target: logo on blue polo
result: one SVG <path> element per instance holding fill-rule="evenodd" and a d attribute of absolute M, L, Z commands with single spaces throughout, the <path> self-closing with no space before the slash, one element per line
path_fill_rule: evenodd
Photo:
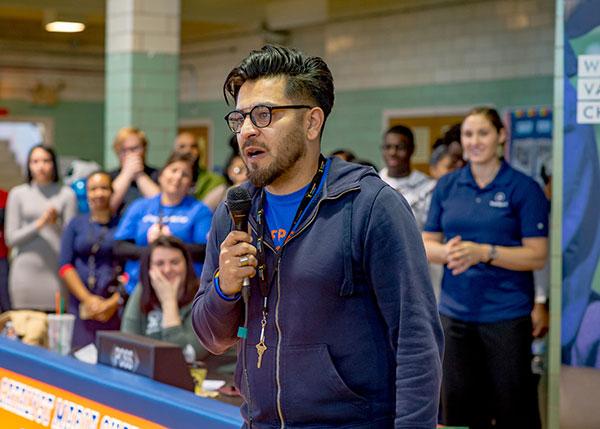
<path fill-rule="evenodd" d="M 502 208 L 507 208 L 509 204 L 507 200 L 506 202 L 506 195 L 502 192 L 497 192 L 494 197 L 489 203 L 490 207 Z"/>

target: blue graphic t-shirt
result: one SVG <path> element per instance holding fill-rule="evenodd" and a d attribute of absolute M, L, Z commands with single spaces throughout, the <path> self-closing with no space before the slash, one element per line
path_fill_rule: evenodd
<path fill-rule="evenodd" d="M 282 246 L 288 236 L 295 234 L 295 230 L 290 231 L 291 228 L 297 228 L 313 206 L 314 200 L 306 206 L 302 215 L 299 219 L 296 225 L 292 225 L 298 209 L 310 185 L 310 184 L 290 194 L 282 195 L 278 195 L 272 194 L 265 190 L 265 214 L 267 226 L 277 250 Z M 329 168 L 331 163 L 331 159 L 327 159 L 324 169 L 323 175 L 313 198 L 319 195 L 325 183 Z"/>
<path fill-rule="evenodd" d="M 272 194 L 265 190 L 266 195 L 265 208 L 265 214 L 268 228 L 270 235 L 278 251 L 288 235 L 298 208 L 307 190 L 309 185 L 307 185 L 299 190 L 290 194 L 282 195 L 278 195 Z"/>
<path fill-rule="evenodd" d="M 180 239 L 185 243 L 205 244 L 212 219 L 212 212 L 206 205 L 190 196 L 186 196 L 177 206 L 163 206 L 160 202 L 161 194 L 154 197 L 139 199 L 129 206 L 115 233 L 115 240 L 132 240 L 137 246 L 148 246 L 147 235 L 148 230 L 153 224 L 161 222 L 169 227 L 172 235 Z M 129 276 L 129 280 L 126 286 L 127 291 L 131 293 L 137 284 L 139 277 L 139 261 L 130 260 L 126 262 L 125 269 Z M 194 265 L 196 273 L 199 277 L 202 270 L 202 263 L 196 262 Z"/>

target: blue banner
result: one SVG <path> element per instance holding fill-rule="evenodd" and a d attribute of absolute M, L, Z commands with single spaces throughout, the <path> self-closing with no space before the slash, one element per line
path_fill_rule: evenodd
<path fill-rule="evenodd" d="M 565 8 L 564 87 L 564 129 L 562 253 L 563 257 L 562 330 L 562 360 L 566 365 L 600 367 L 600 163 L 598 154 L 600 138 L 600 2 L 593 0 L 569 1 Z"/>
<path fill-rule="evenodd" d="M 547 107 L 534 107 L 526 109 L 517 109 L 509 110 L 506 115 L 509 134 L 505 153 L 505 157 L 513 167 L 535 179 L 543 189 L 548 176 L 552 176 L 552 110 Z"/>

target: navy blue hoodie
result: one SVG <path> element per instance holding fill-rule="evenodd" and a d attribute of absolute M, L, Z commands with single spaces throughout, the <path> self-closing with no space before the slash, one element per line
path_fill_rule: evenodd
<path fill-rule="evenodd" d="M 276 252 L 269 234 L 265 234 L 267 273 L 270 284 L 269 311 L 262 365 L 258 369 L 256 346 L 260 333 L 262 302 L 256 277 L 251 281 L 246 352 L 246 372 L 242 366 L 242 343 L 237 336 L 238 328 L 243 322 L 243 301 L 226 301 L 215 292 L 213 278 L 218 269 L 220 245 L 233 227 L 226 205 L 222 204 L 214 215 L 200 289 L 193 303 L 193 326 L 200 340 L 209 351 L 218 354 L 237 343 L 238 359 L 235 380 L 243 395 L 242 413 L 247 425 L 256 428 L 435 428 L 440 387 L 443 338 L 421 237 L 409 206 L 399 194 L 381 180 L 373 169 L 333 159 L 325 184 L 293 236 Z M 250 221 L 253 237 L 256 242 L 256 213 L 260 191 L 246 183 L 253 199 Z"/>

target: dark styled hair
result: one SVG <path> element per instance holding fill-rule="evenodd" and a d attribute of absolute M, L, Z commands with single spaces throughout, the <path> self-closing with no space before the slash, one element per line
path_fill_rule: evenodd
<path fill-rule="evenodd" d="M 30 166 L 29 166 L 31 159 L 32 154 L 34 150 L 38 149 L 42 149 L 50 155 L 53 166 L 53 173 L 51 181 L 55 183 L 59 181 L 59 175 L 56 154 L 53 149 L 43 144 L 37 144 L 31 148 L 29 152 L 27 157 L 26 170 L 26 177 L 27 183 L 31 183 L 33 179 L 31 172 Z"/>
<path fill-rule="evenodd" d="M 140 308 L 143 314 L 147 314 L 156 307 L 160 307 L 160 302 L 152 285 L 149 273 L 152 253 L 156 248 L 160 247 L 172 249 L 180 251 L 184 257 L 186 265 L 186 273 L 183 280 L 183 284 L 179 291 L 178 300 L 179 309 L 192 301 L 199 287 L 199 282 L 194 271 L 193 261 L 191 255 L 181 240 L 175 237 L 169 236 L 160 236 L 146 248 L 143 253 L 140 260 L 140 285 L 137 287 L 142 287 L 142 292 L 140 302 Z"/>
<path fill-rule="evenodd" d="M 465 117 L 466 118 L 473 115 L 482 115 L 488 119 L 492 125 L 493 125 L 497 132 L 499 132 L 505 127 L 500 116 L 496 109 L 489 107 L 483 106 L 479 106 L 481 107 L 476 107 L 470 110 Z"/>
<path fill-rule="evenodd" d="M 296 49 L 273 45 L 265 45 L 259 50 L 254 50 L 242 61 L 240 65 L 231 70 L 226 79 L 223 88 L 223 94 L 228 105 L 230 95 L 234 102 L 236 101 L 241 87 L 246 81 L 255 81 L 259 79 L 280 76 L 287 78 L 285 92 L 286 97 L 295 100 L 303 100 L 312 101 L 323 110 L 325 119 L 330 115 L 334 102 L 334 87 L 332 74 L 327 65 L 322 58 L 314 56 L 308 56 Z"/>
<path fill-rule="evenodd" d="M 386 131 L 385 135 L 390 134 L 396 134 L 401 135 L 406 137 L 409 147 L 408 149 L 412 152 L 414 152 L 414 135 L 410 128 L 406 126 L 402 125 L 395 125 L 390 128 Z"/>

